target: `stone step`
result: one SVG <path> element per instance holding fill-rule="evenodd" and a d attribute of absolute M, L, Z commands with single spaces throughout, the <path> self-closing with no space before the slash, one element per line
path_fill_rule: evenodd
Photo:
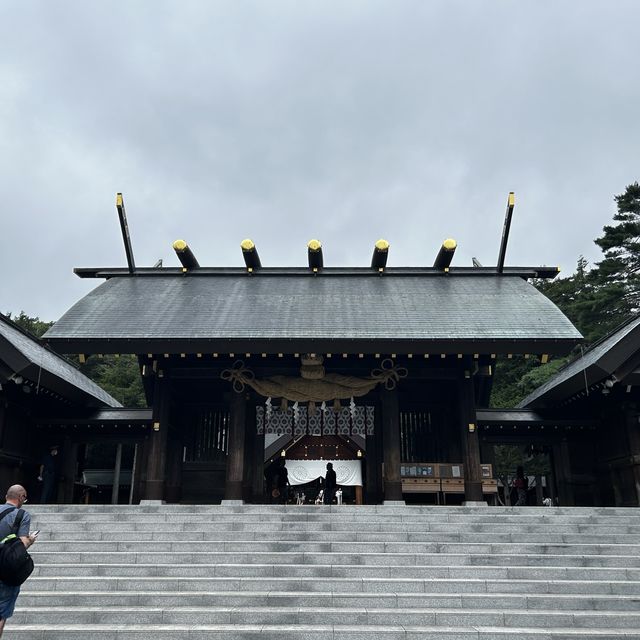
<path fill-rule="evenodd" d="M 315 508 L 291 507 L 280 509 L 275 506 L 263 507 L 260 511 L 241 509 L 232 511 L 219 507 L 203 505 L 195 506 L 188 510 L 172 510 L 168 505 L 158 510 L 148 511 L 136 506 L 127 507 L 107 506 L 101 510 L 83 509 L 58 509 L 46 510 L 44 506 L 30 505 L 29 511 L 36 517 L 42 516 L 55 521 L 72 521 L 79 518 L 95 521 L 103 521 L 107 519 L 130 520 L 175 520 L 181 518 L 191 520 L 207 520 L 217 519 L 224 521 L 235 518 L 246 521 L 319 521 L 325 519 L 338 519 L 353 522 L 380 522 L 386 519 L 409 520 L 418 523 L 430 520 L 453 523 L 489 522 L 515 522 L 521 524 L 540 522 L 572 524 L 604 524 L 609 523 L 638 524 L 640 517 L 633 508 L 628 508 L 624 514 L 567 512 L 563 514 L 532 508 L 513 510 L 501 507 L 463 511 L 446 511 L 436 507 L 418 509 L 409 506 L 373 511 L 364 508 L 332 507 Z"/>
<path fill-rule="evenodd" d="M 281 532 L 287 533 L 292 531 L 307 533 L 334 532 L 355 532 L 359 531 L 371 533 L 439 533 L 443 535 L 458 535 L 462 532 L 469 534 L 512 534 L 522 537 L 524 525 L 510 524 L 495 525 L 489 524 L 463 526 L 449 523 L 440 523 L 432 522 L 423 526 L 417 526 L 413 523 L 369 523 L 355 525 L 338 521 L 284 523 L 280 521 L 260 523 L 253 522 L 247 523 L 239 521 L 226 523 L 190 523 L 183 520 L 173 523 L 148 524 L 138 521 L 132 523 L 104 522 L 79 522 L 58 523 L 52 526 L 48 521 L 33 519 L 33 526 L 47 533 L 73 535 L 77 533 L 79 525 L 83 531 L 111 533 L 119 527 L 130 532 L 161 532 L 174 535 L 184 532 L 222 532 L 231 533 L 239 531 L 246 531 L 258 534 L 262 531 Z M 623 525 L 614 528 L 610 525 L 581 525 L 577 526 L 561 525 L 552 526 L 531 524 L 526 530 L 526 534 L 540 535 L 544 534 L 578 536 L 584 533 L 591 535 L 610 535 L 614 540 L 617 535 L 640 535 L 640 526 Z"/>
<path fill-rule="evenodd" d="M 579 555 L 590 556 L 597 555 L 640 556 L 640 545 L 620 544 L 582 544 L 578 543 L 540 544 L 507 543 L 495 544 L 486 543 L 426 542 L 321 541 L 317 539 L 301 541 L 284 539 L 273 541 L 216 541 L 215 550 L 219 552 L 250 552 L 258 549 L 263 552 L 291 552 L 302 551 L 312 553 L 330 552 L 339 553 L 364 553 L 461 554 L 512 555 L 518 553 L 530 555 Z M 130 551 L 140 553 L 150 550 L 157 552 L 181 552 L 187 547 L 201 553 L 211 549 L 212 545 L 210 541 L 192 540 L 188 538 L 160 540 L 150 543 L 146 541 L 87 541 L 79 539 L 52 542 L 45 538 L 38 541 L 38 546 L 34 548 L 34 553 L 45 554 L 49 553 L 100 552 Z"/>
<path fill-rule="evenodd" d="M 486 566 L 515 566 L 618 567 L 640 568 L 640 556 L 621 555 L 539 554 L 501 554 L 487 555 L 483 554 L 423 553 L 366 553 L 308 552 L 296 550 L 287 552 L 268 551 L 226 552 L 209 551 L 203 552 L 157 552 L 153 551 L 105 552 L 65 552 L 33 553 L 34 560 L 42 564 L 50 562 L 57 564 L 71 563 L 76 564 L 85 562 L 109 564 L 114 563 L 148 564 L 152 563 L 195 564 L 250 564 L 254 563 L 265 564 L 279 563 L 288 564 L 351 564 L 409 566 L 417 565 Z"/>
<path fill-rule="evenodd" d="M 438 505 L 403 505 L 395 504 L 335 505 L 232 504 L 223 502 L 216 504 L 159 503 L 134 505 L 124 504 L 113 505 L 109 504 L 31 504 L 30 510 L 43 512 L 58 513 L 83 511 L 88 512 L 135 511 L 142 513 L 207 511 L 218 513 L 239 513 L 246 514 L 268 512 L 355 512 L 359 514 L 376 513 L 386 513 L 406 515 L 435 512 L 460 516 L 471 514 L 484 514 L 497 512 L 499 514 L 544 514 L 550 516 L 595 517 L 606 515 L 635 516 L 637 512 L 635 507 L 580 507 L 570 506 L 548 507 L 530 506 L 526 507 Z"/>
<path fill-rule="evenodd" d="M 630 610 L 639 611 L 640 591 L 637 584 L 634 593 L 624 588 L 627 583 L 609 584 L 610 589 L 605 592 L 590 592 L 587 582 L 565 583 L 551 583 L 547 589 L 538 589 L 539 584 L 523 581 L 514 592 L 508 590 L 509 582 L 483 584 L 479 581 L 440 581 L 432 583 L 429 590 L 413 592 L 385 592 L 382 587 L 394 588 L 398 585 L 355 585 L 354 590 L 346 590 L 347 584 L 313 584 L 293 581 L 264 583 L 255 582 L 245 585 L 256 590 L 250 591 L 235 584 L 222 581 L 213 584 L 207 581 L 200 585 L 192 584 L 185 590 L 180 583 L 173 583 L 174 591 L 163 589 L 143 590 L 149 587 L 149 583 L 140 582 L 135 599 L 139 604 L 160 600 L 165 604 L 175 598 L 181 606 L 196 605 L 205 597 L 209 606 L 223 606 L 218 602 L 230 597 L 236 601 L 243 595 L 245 603 L 260 601 L 275 593 L 281 600 L 288 593 L 311 600 L 315 597 L 322 602 L 344 607 L 344 602 L 355 598 L 368 602 L 367 607 L 376 606 L 377 595 L 394 596 L 413 608 L 442 606 L 460 608 L 495 608 L 499 603 L 508 604 L 515 593 L 521 598 L 524 609 L 555 608 L 559 609 Z M 133 590 L 119 589 L 106 590 L 108 585 L 100 585 L 102 590 L 62 591 L 64 587 L 83 587 L 61 583 L 58 590 L 47 591 L 27 590 L 22 595 L 21 604 L 40 607 L 57 607 L 63 604 L 70 606 L 78 600 L 85 606 L 91 606 L 102 602 L 101 598 L 117 599 L 123 597 L 130 597 Z M 226 591 L 213 591 L 214 587 L 230 589 Z M 615 586 L 621 587 L 619 594 Z M 322 587 L 331 591 L 321 591 Z"/>
<path fill-rule="evenodd" d="M 225 520 L 236 518 L 248 521 L 252 520 L 317 521 L 326 518 L 349 520 L 355 522 L 380 521 L 391 518 L 421 522 L 432 520 L 455 523 L 478 522 L 512 522 L 523 523 L 546 522 L 554 523 L 599 524 L 613 522 L 624 524 L 638 524 L 640 517 L 633 507 L 619 512 L 605 510 L 600 512 L 587 510 L 572 509 L 562 512 L 546 509 L 527 508 L 515 509 L 500 507 L 466 509 L 459 507 L 449 509 L 441 507 L 383 507 L 372 510 L 365 507 L 303 507 L 271 505 L 249 510 L 248 506 L 229 509 L 220 506 L 198 505 L 180 509 L 170 508 L 174 505 L 167 505 L 154 509 L 136 506 L 106 505 L 96 508 L 82 505 L 82 509 L 73 508 L 81 505 L 59 505 L 54 508 L 48 508 L 43 505 L 30 505 L 29 511 L 35 516 L 42 516 L 57 521 L 69 521 L 80 518 L 91 520 L 104 520 L 108 518 L 126 519 L 175 519 L 180 518 L 205 520 L 214 518 Z"/>
<path fill-rule="evenodd" d="M 249 624 L 233 625 L 204 625 L 195 627 L 191 625 L 128 625 L 111 624 L 106 627 L 102 625 L 37 625 L 27 624 L 12 630 L 12 638 L 23 640 L 66 640 L 71 639 L 114 640 L 210 640 L 216 638 L 227 640 L 303 640 L 426 640 L 512 640 L 516 637 L 520 640 L 640 640 L 640 631 L 618 627 L 595 629 L 540 628 L 520 627 L 444 626 L 356 625 L 352 624 L 332 625 L 253 625 Z"/>
<path fill-rule="evenodd" d="M 623 610 L 607 611 L 564 610 L 546 609 L 523 611 L 509 611 L 494 608 L 472 609 L 450 608 L 446 606 L 413 608 L 398 608 L 391 611 L 385 608 L 335 608 L 328 606 L 311 608 L 245 607 L 197 607 L 182 606 L 165 608 L 141 607 L 114 608 L 107 610 L 101 607 L 76 607 L 72 608 L 52 607 L 22 609 L 13 622 L 20 624 L 107 624 L 116 619 L 120 625 L 144 624 L 149 625 L 174 625 L 189 624 L 194 626 L 217 624 L 305 625 L 327 625 L 342 624 L 348 619 L 352 624 L 371 625 L 450 626 L 456 625 L 475 626 L 555 628 L 559 627 L 600 628 L 616 627 L 629 629 L 640 628 L 640 612 Z"/>
<path fill-rule="evenodd" d="M 379 593 L 405 594 L 410 593 L 430 593 L 437 588 L 441 593 L 498 592 L 508 592 L 508 581 L 473 579 L 458 580 L 452 579 L 425 580 L 418 578 L 376 578 L 262 577 L 237 577 L 129 576 L 64 577 L 59 575 L 54 578 L 36 576 L 30 579 L 28 593 L 80 589 L 87 592 L 96 591 L 175 591 L 182 590 L 186 592 L 215 591 L 231 591 L 241 593 L 267 592 L 271 589 L 281 592 L 289 591 L 304 592 Z M 640 595 L 640 582 L 624 581 L 609 581 L 593 585 L 588 581 L 538 581 L 525 579 L 513 582 L 512 593 L 542 594 L 547 593 L 571 593 L 604 594 Z"/>
<path fill-rule="evenodd" d="M 580 581 L 593 584 L 601 593 L 607 581 L 640 582 L 640 569 L 588 567 L 518 567 L 464 566 L 457 567 L 432 565 L 401 566 L 351 565 L 267 564 L 202 564 L 184 565 L 160 563 L 138 564 L 123 563 L 117 564 L 102 564 L 94 563 L 72 564 L 41 563 L 36 565 L 33 577 L 98 576 L 125 577 L 131 576 L 204 577 L 264 577 L 389 578 L 401 576 L 405 578 L 474 580 L 511 581 L 518 583 L 524 580 L 545 584 L 549 581 Z"/>
<path fill-rule="evenodd" d="M 409 531 L 387 532 L 376 532 L 341 530 L 319 533 L 315 531 L 296 531 L 288 530 L 285 535 L 289 541 L 311 541 L 320 539 L 320 535 L 329 536 L 333 542 L 412 542 L 439 543 L 520 544 L 522 540 L 522 533 L 479 533 L 451 532 L 444 535 L 440 532 Z M 122 533 L 117 531 L 93 531 L 82 528 L 82 541 L 114 541 L 123 542 L 159 540 L 163 541 L 174 539 L 175 528 L 167 527 L 163 529 L 144 529 L 139 531 Z M 633 544 L 640 545 L 640 534 L 592 534 L 579 534 L 580 544 Z M 233 531 L 233 539 L 237 541 L 280 541 L 283 537 L 282 530 L 272 531 L 259 530 L 251 531 Z M 576 539 L 576 534 L 556 534 L 549 532 L 535 534 L 527 533 L 527 543 L 548 544 L 572 544 Z M 189 529 L 188 538 L 195 541 L 225 541 L 229 539 L 229 531 L 211 530 L 205 527 L 199 530 Z M 56 530 L 42 531 L 38 546 L 55 541 L 70 541 L 70 531 Z"/>
<path fill-rule="evenodd" d="M 124 584 L 113 579 L 86 585 L 65 581 L 48 583 L 49 590 L 30 589 L 21 594 L 21 606 L 92 606 L 109 602 L 110 606 L 142 604 L 149 606 L 188 604 L 192 606 L 265 606 L 269 605 L 314 607 L 322 603 L 335 606 L 391 607 L 404 606 L 413 608 L 427 605 L 430 595 L 436 594 L 436 600 L 441 603 L 441 596 L 446 595 L 458 602 L 468 602 L 468 597 L 487 595 L 495 601 L 509 602 L 516 597 L 523 608 L 529 597 L 533 603 L 536 598 L 568 596 L 574 597 L 585 596 L 593 601 L 593 608 L 602 609 L 594 603 L 610 602 L 606 595 L 616 598 L 627 597 L 636 603 L 640 592 L 635 584 L 635 590 L 628 590 L 627 583 L 611 584 L 612 590 L 600 595 L 590 592 L 586 583 L 572 585 L 560 584 L 550 586 L 548 590 L 538 593 L 523 590 L 505 594 L 504 585 L 474 583 L 461 587 L 460 583 L 442 581 L 431 585 L 431 591 L 385 591 L 373 588 L 380 585 L 360 585 L 361 591 L 320 590 L 333 588 L 332 584 L 306 584 L 307 589 L 293 590 L 302 586 L 294 581 L 278 584 L 248 583 L 257 590 L 240 590 L 236 584 L 222 581 L 170 581 L 132 580 Z M 388 590 L 397 585 L 385 585 Z M 228 591 L 214 590 L 229 587 Z"/>

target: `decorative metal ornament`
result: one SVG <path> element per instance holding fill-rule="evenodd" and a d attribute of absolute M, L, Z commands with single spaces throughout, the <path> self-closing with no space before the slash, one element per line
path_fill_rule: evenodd
<path fill-rule="evenodd" d="M 232 382 L 232 388 L 237 393 L 242 393 L 244 390 L 246 385 L 252 386 L 251 382 L 255 380 L 255 375 L 252 371 L 245 367 L 245 362 L 238 360 L 234 362 L 231 368 L 223 371 L 219 376 L 224 380 Z"/>
<path fill-rule="evenodd" d="M 373 369 L 371 373 L 371 377 L 380 381 L 384 385 L 387 390 L 391 390 L 395 388 L 400 380 L 407 377 L 409 371 L 404 367 L 397 367 L 391 358 L 386 358 L 380 364 L 380 368 Z"/>

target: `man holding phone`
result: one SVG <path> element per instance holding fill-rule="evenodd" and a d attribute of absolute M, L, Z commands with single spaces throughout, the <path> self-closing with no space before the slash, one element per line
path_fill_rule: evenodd
<path fill-rule="evenodd" d="M 6 502 L 0 509 L 0 541 L 14 532 L 28 549 L 35 541 L 38 532 L 29 533 L 31 521 L 31 517 L 29 513 L 23 510 L 23 515 L 16 532 L 15 527 L 19 512 L 27 501 L 27 491 L 22 485 L 13 485 L 8 490 L 6 496 Z M 20 591 L 20 586 L 13 586 L 0 582 L 0 637 L 7 619 L 13 615 L 15 604 Z"/>

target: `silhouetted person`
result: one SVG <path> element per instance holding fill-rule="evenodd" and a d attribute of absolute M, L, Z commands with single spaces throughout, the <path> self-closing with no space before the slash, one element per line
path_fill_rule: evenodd
<path fill-rule="evenodd" d="M 281 457 L 275 476 L 275 483 L 279 496 L 276 496 L 283 505 L 287 502 L 289 485 L 288 472 L 285 459 Z"/>
<path fill-rule="evenodd" d="M 525 506 L 527 503 L 527 496 L 528 480 L 524 475 L 524 471 L 522 466 L 518 466 L 516 473 L 516 477 L 513 482 L 513 485 L 516 490 L 517 494 L 517 500 L 514 506 Z"/>
<path fill-rule="evenodd" d="M 53 502 L 57 496 L 56 493 L 58 470 L 58 458 L 59 449 L 57 445 L 50 447 L 49 453 L 44 458 L 39 471 L 38 480 L 42 482 L 42 490 L 40 502 L 43 504 Z"/>
<path fill-rule="evenodd" d="M 332 504 L 335 494 L 337 488 L 336 475 L 335 471 L 333 469 L 333 465 L 329 462 L 326 466 L 326 473 L 324 485 L 324 504 Z"/>

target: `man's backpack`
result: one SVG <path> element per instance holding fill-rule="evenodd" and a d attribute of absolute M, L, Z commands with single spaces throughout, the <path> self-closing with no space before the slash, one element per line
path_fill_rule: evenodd
<path fill-rule="evenodd" d="M 34 566 L 33 561 L 21 539 L 17 535 L 24 516 L 24 510 L 19 509 L 16 516 L 13 527 L 14 532 L 5 537 L 0 543 L 0 581 L 10 586 L 18 586 L 25 582 L 34 570 Z M 15 510 L 15 508 L 8 508 L 0 516 L 0 521 L 7 515 Z"/>

